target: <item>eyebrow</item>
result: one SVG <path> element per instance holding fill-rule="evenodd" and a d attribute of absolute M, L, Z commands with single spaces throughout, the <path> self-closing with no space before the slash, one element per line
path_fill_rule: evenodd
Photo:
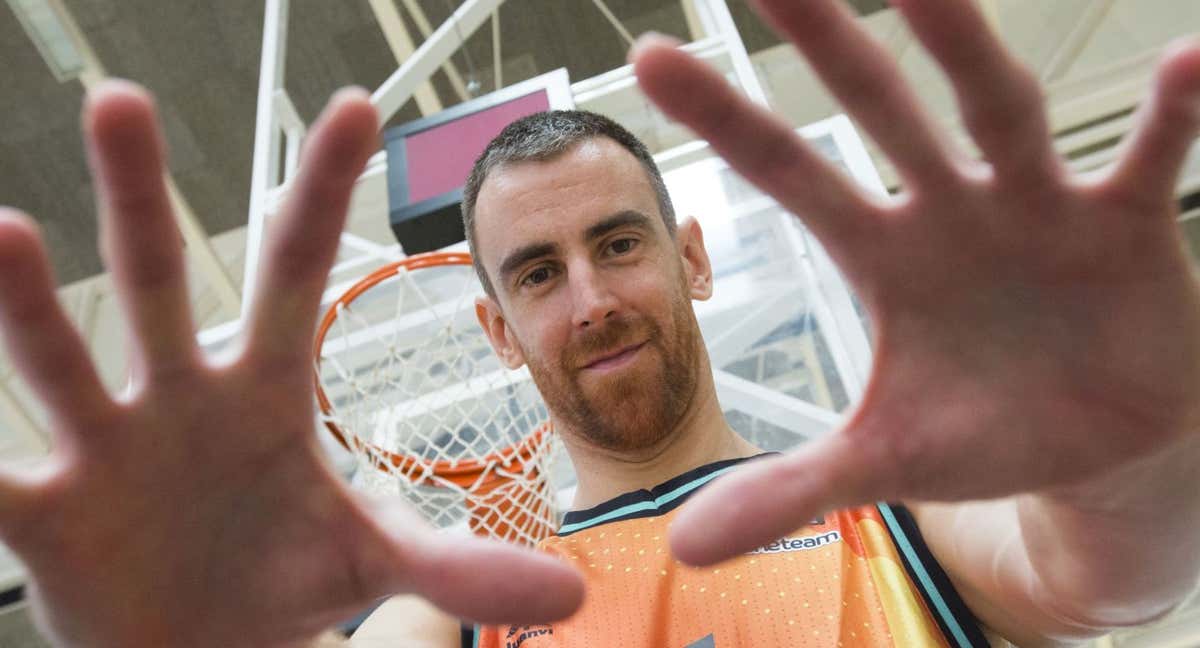
<path fill-rule="evenodd" d="M 506 256 L 500 267 L 499 272 L 501 279 L 506 280 L 522 266 L 535 259 L 551 255 L 558 251 L 559 247 L 555 244 L 547 242 L 541 242 L 522 246 Z"/>
<path fill-rule="evenodd" d="M 634 226 L 644 229 L 652 229 L 650 218 L 643 213 L 633 210 L 622 210 L 591 226 L 585 231 L 585 239 L 590 241 L 601 237 L 618 228 L 628 226 Z"/>

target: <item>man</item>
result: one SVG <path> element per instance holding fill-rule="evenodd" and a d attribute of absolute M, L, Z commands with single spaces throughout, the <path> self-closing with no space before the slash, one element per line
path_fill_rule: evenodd
<path fill-rule="evenodd" d="M 958 637 L 971 646 L 986 643 L 952 586 L 916 585 L 918 576 L 945 579 L 903 508 L 868 506 L 829 514 L 752 553 L 707 570 L 684 567 L 672 557 L 666 539 L 675 513 L 700 487 L 762 453 L 730 429 L 717 402 L 712 372 L 690 301 L 711 296 L 713 275 L 698 222 L 689 218 L 679 226 L 663 181 L 645 145 L 610 119 L 586 112 L 565 111 L 531 115 L 507 127 L 479 157 L 464 190 L 463 217 L 485 295 L 476 302 L 479 320 L 500 359 L 511 368 L 528 365 L 579 476 L 575 503 L 556 535 L 539 546 L 576 567 L 587 581 L 588 600 L 571 619 L 541 626 L 481 627 L 475 646 L 589 646 L 800 645 L 810 641 L 894 646 L 949 645 Z M 423 640 L 428 646 L 458 646 L 458 621 L 412 599 L 392 601 L 365 623 L 353 642 L 361 647 Z M 900 543 L 912 553 L 901 559 Z"/>
<path fill-rule="evenodd" d="M 1161 616 L 1182 600 L 1200 567 L 1200 496 L 1194 487 L 1200 442 L 1200 294 L 1173 221 L 1172 184 L 1200 121 L 1200 47 L 1185 44 L 1164 59 L 1137 128 L 1115 166 L 1098 177 L 1069 179 L 1053 153 L 1035 85 L 991 36 L 973 4 L 959 0 L 893 1 L 950 79 L 983 161 L 955 152 L 932 126 L 884 54 L 834 0 L 762 2 L 766 15 L 795 42 L 861 126 L 894 161 L 907 189 L 895 203 L 863 196 L 772 116 L 735 95 L 718 75 L 660 40 L 644 41 L 634 58 L 640 84 L 666 112 L 693 128 L 747 177 L 804 218 L 854 284 L 876 323 L 876 364 L 868 394 L 845 429 L 790 456 L 754 460 L 693 495 L 672 523 L 670 548 L 681 561 L 699 566 L 764 547 L 821 516 L 881 501 L 909 500 L 931 549 L 979 620 L 1018 643 L 1082 637 Z M 562 619 L 581 605 L 580 575 L 555 559 L 475 540 L 437 537 L 404 509 L 355 497 L 329 473 L 313 443 L 308 347 L 321 293 L 352 183 L 375 144 L 375 116 L 361 93 L 340 94 L 312 130 L 301 174 L 265 250 L 265 273 L 237 353 L 207 361 L 195 349 L 178 244 L 161 180 L 161 145 L 147 96 L 118 83 L 90 94 L 84 120 L 100 196 L 104 251 L 132 328 L 134 380 L 129 395 L 117 401 L 105 393 L 57 302 L 41 246 L 29 221 L 11 214 L 0 217 L 0 327 L 17 366 L 50 410 L 57 447 L 50 463 L 35 472 L 0 472 L 0 535 L 26 562 L 41 626 L 62 646 L 298 646 L 336 619 L 387 593 L 416 593 L 450 614 L 487 623 L 537 623 Z M 523 163 L 500 168 L 481 189 L 475 227 L 481 262 L 497 293 L 482 307 L 492 340 L 506 361 L 535 367 L 543 390 L 561 389 L 557 418 L 581 430 L 618 382 L 644 385 L 674 373 L 673 358 L 687 359 L 686 301 L 705 292 L 699 229 L 685 223 L 671 240 L 661 219 L 629 237 L 647 244 L 610 241 L 613 259 L 632 252 L 649 271 L 616 284 L 575 218 L 549 219 L 554 195 L 577 215 L 590 205 Z M 714 458 L 751 454 L 711 418 L 663 431 L 652 413 L 606 408 L 592 447 L 576 442 L 580 473 L 596 473 L 577 504 L 587 507 L 615 493 L 653 486 L 659 473 L 680 474 Z M 663 213 L 612 150 L 613 197 L 592 186 L 579 198 L 630 201 L 644 217 Z M 538 223 L 558 260 L 510 278 L 504 263 L 534 235 Z M 722 443 L 658 453 L 695 426 Z M 704 411 L 705 387 L 700 380 L 668 395 L 694 394 L 678 415 Z M 520 181 L 539 183 L 528 197 L 514 194 Z M 629 326 L 600 325 L 611 311 Z M 600 162 L 606 145 L 585 142 Z M 621 333 L 580 334 L 594 325 Z"/>

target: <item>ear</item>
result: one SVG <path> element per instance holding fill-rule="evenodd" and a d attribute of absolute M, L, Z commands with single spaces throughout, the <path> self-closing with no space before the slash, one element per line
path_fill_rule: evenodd
<path fill-rule="evenodd" d="M 706 300 L 711 297 L 713 288 L 711 263 L 704 242 L 701 227 L 694 217 L 688 217 L 677 226 L 676 240 L 691 298 L 695 300 Z"/>
<path fill-rule="evenodd" d="M 476 313 L 479 323 L 487 336 L 494 351 L 504 365 L 510 369 L 517 369 L 525 364 L 524 355 L 497 302 L 489 296 L 484 295 L 476 298 L 475 303 Z"/>

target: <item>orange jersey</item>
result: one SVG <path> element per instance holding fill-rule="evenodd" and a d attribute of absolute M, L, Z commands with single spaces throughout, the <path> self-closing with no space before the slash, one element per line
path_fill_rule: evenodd
<path fill-rule="evenodd" d="M 479 628 L 475 644 L 480 648 L 618 647 L 675 648 L 878 646 L 912 647 L 941 646 L 960 648 L 988 646 L 977 625 L 925 547 L 907 510 L 882 504 L 833 513 L 759 549 L 711 568 L 691 568 L 672 559 L 667 543 L 667 530 L 677 508 L 692 491 L 741 463 L 742 459 L 714 463 L 691 471 L 650 490 L 627 493 L 595 508 L 568 514 L 558 534 L 542 542 L 539 547 L 576 565 L 588 583 L 585 603 L 573 617 L 550 625 Z"/>

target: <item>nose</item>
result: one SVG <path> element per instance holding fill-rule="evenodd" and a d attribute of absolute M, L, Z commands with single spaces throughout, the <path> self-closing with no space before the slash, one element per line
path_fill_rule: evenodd
<path fill-rule="evenodd" d="M 599 323 L 618 312 L 619 303 L 617 298 L 600 274 L 589 263 L 581 263 L 575 268 L 569 270 L 569 279 L 573 297 L 573 305 L 572 322 L 575 327 L 586 328 Z"/>

